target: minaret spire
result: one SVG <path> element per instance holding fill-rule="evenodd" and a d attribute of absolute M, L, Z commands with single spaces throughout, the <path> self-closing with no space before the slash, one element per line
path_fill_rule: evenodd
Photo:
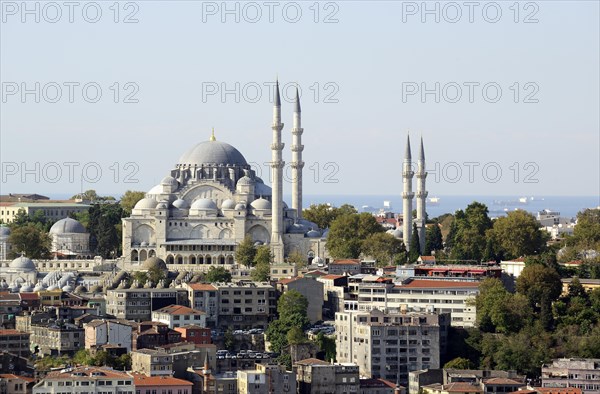
<path fill-rule="evenodd" d="M 214 131 L 214 126 L 212 129 L 211 138 L 210 136 L 210 141 L 216 141 L 216 139 Z"/>
<path fill-rule="evenodd" d="M 414 175 L 414 171 L 412 169 L 412 161 L 410 145 L 410 137 L 408 134 L 403 165 L 403 170 L 402 174 L 403 178 L 403 191 L 402 195 L 403 201 L 403 241 L 408 252 L 409 251 L 412 232 L 412 202 L 414 195 L 412 191 L 412 179 Z"/>
<path fill-rule="evenodd" d="M 272 202 L 271 248 L 277 262 L 283 262 L 284 253 L 283 246 L 283 199 L 282 195 L 283 177 L 283 168 L 285 163 L 282 159 L 282 151 L 284 147 L 281 138 L 281 132 L 284 125 L 281 121 L 281 103 L 279 91 L 279 83 L 277 78 L 275 89 L 275 96 L 273 112 L 273 122 L 271 127 L 273 132 L 271 148 L 272 154 L 271 168 L 272 172 Z"/>
<path fill-rule="evenodd" d="M 416 175 L 417 179 L 417 191 L 416 195 L 417 211 L 417 217 L 415 221 L 417 226 L 418 234 L 419 232 L 420 253 L 423 254 L 425 249 L 426 231 L 426 200 L 428 193 L 426 190 L 426 180 L 427 174 L 426 170 L 425 157 L 423 142 L 423 138 L 421 136 L 420 145 L 420 150 L 417 165 L 417 171 Z"/>
<path fill-rule="evenodd" d="M 301 137 L 303 133 L 303 129 L 301 126 L 301 109 L 298 89 L 296 86 L 296 97 L 294 107 L 292 133 L 292 161 L 291 165 L 292 169 L 292 208 L 296 210 L 297 218 L 302 218 L 302 170 L 304 166 L 304 162 L 302 160 L 302 154 L 304 147 L 301 142 Z"/>

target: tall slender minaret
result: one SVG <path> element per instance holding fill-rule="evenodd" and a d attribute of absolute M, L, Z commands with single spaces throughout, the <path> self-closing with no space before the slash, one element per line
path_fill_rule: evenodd
<path fill-rule="evenodd" d="M 426 229 L 426 200 L 428 193 L 426 190 L 426 179 L 427 175 L 425 163 L 425 157 L 422 137 L 421 136 L 420 146 L 420 150 L 417 165 L 417 171 L 416 175 L 417 179 L 416 205 L 417 214 L 416 223 L 419 235 L 420 253 L 423 254 L 425 249 Z"/>
<path fill-rule="evenodd" d="M 412 232 L 412 206 L 413 206 L 412 202 L 414 195 L 412 191 L 412 179 L 414 175 L 412 168 L 410 142 L 410 137 L 407 135 L 407 141 L 404 160 L 403 163 L 403 191 L 402 195 L 403 201 L 403 240 L 407 251 L 409 251 Z"/>
<path fill-rule="evenodd" d="M 284 253 L 282 237 L 283 231 L 283 199 L 282 195 L 283 173 L 284 162 L 282 158 L 282 151 L 284 147 L 281 138 L 281 132 L 284 125 L 281 121 L 281 103 L 279 91 L 279 84 L 277 79 L 276 86 L 273 114 L 273 123 L 272 125 L 273 135 L 271 147 L 272 153 L 271 172 L 272 186 L 272 209 L 271 248 L 275 258 L 275 262 L 279 263 L 283 262 Z"/>
<path fill-rule="evenodd" d="M 292 170 L 292 208 L 296 210 L 298 219 L 302 217 L 302 170 L 305 164 L 302 160 L 302 151 L 305 149 L 301 142 L 301 137 L 303 133 L 303 129 L 301 125 L 301 109 L 298 89 L 296 86 L 296 98 L 293 115 L 292 138 L 292 144 L 291 148 L 292 152 L 292 160 L 291 164 Z"/>

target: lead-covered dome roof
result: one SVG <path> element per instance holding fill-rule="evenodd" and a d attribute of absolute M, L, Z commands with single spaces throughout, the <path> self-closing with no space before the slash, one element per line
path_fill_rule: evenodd
<path fill-rule="evenodd" d="M 227 165 L 247 166 L 246 158 L 235 148 L 227 143 L 214 140 L 216 141 L 207 141 L 199 143 L 180 157 L 178 164 L 182 166 L 195 166 L 220 164 Z"/>
<path fill-rule="evenodd" d="M 50 228 L 49 233 L 52 234 L 60 234 L 81 233 L 87 233 L 84 227 L 81 223 L 74 219 L 70 218 L 65 218 L 58 221 Z"/>

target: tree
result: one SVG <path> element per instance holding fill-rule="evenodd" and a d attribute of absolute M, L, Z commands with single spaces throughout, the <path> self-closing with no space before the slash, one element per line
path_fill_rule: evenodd
<path fill-rule="evenodd" d="M 534 264 L 524 268 L 517 280 L 517 292 L 525 296 L 533 310 L 538 311 L 542 326 L 546 329 L 550 329 L 553 323 L 552 308 L 552 302 L 556 300 L 560 295 L 562 291 L 562 283 L 559 275 L 554 269 L 538 264 Z"/>
<path fill-rule="evenodd" d="M 115 198 L 111 196 L 99 196 L 95 190 L 91 189 L 82 193 L 75 195 L 71 197 L 71 200 L 82 199 L 80 200 L 88 201 L 93 203 L 96 202 L 115 201 Z"/>
<path fill-rule="evenodd" d="M 491 219 L 488 216 L 488 209 L 486 205 L 476 202 L 472 202 L 464 211 L 460 210 L 456 211 L 446 243 L 451 250 L 450 255 L 452 259 L 461 260 L 473 260 L 480 261 L 483 257 L 486 244 L 486 231 L 492 227 Z"/>
<path fill-rule="evenodd" d="M 417 228 L 416 223 L 413 223 L 412 233 L 410 241 L 410 246 L 408 254 L 409 263 L 414 263 L 419 257 L 421 253 L 420 252 L 420 247 L 419 234 Z"/>
<path fill-rule="evenodd" d="M 145 197 L 145 192 L 137 191 L 127 190 L 121 198 L 119 203 L 123 209 L 125 216 L 130 216 L 133 209 L 138 202 Z"/>
<path fill-rule="evenodd" d="M 299 269 L 303 268 L 307 266 L 307 258 L 301 253 L 296 249 L 293 249 L 289 254 L 287 258 L 288 263 L 294 265 Z"/>
<path fill-rule="evenodd" d="M 228 328 L 226 332 L 224 334 L 224 346 L 227 350 L 232 351 L 235 349 L 235 338 L 233 334 L 232 328 Z"/>
<path fill-rule="evenodd" d="M 445 369 L 471 369 L 475 368 L 475 365 L 468 359 L 460 357 L 451 360 L 446 363 L 443 367 Z"/>
<path fill-rule="evenodd" d="M 292 327 L 288 332 L 286 336 L 287 340 L 290 345 L 306 343 L 307 339 L 303 331 L 300 327 Z"/>
<path fill-rule="evenodd" d="M 88 350 L 86 349 L 81 349 L 75 353 L 72 360 L 74 364 L 85 365 L 91 365 L 93 359 Z"/>
<path fill-rule="evenodd" d="M 119 254 L 121 249 L 121 218 L 125 216 L 122 207 L 118 204 L 93 204 L 89 211 L 89 216 L 87 229 L 90 234 L 90 249 L 105 258 L 113 258 Z"/>
<path fill-rule="evenodd" d="M 231 282 L 232 278 L 231 274 L 228 270 L 223 267 L 219 267 L 211 266 L 208 271 L 204 275 L 204 281 L 210 283 L 226 283 Z"/>
<path fill-rule="evenodd" d="M 336 361 L 336 343 L 335 339 L 327 336 L 325 336 L 323 332 L 319 332 L 315 340 L 316 343 L 319 348 L 319 350 L 325 352 L 324 359 L 327 361 L 332 360 Z"/>
<path fill-rule="evenodd" d="M 525 325 L 530 318 L 531 310 L 525 297 L 521 295 L 513 295 L 506 290 L 499 279 L 495 278 L 487 278 L 479 285 L 479 293 L 476 298 L 475 302 L 477 310 L 477 324 L 481 331 L 488 332 L 511 333 L 517 332 Z"/>
<path fill-rule="evenodd" d="M 367 256 L 370 256 L 376 260 L 378 266 L 385 266 L 393 263 L 399 260 L 400 255 L 404 256 L 406 251 L 403 242 L 393 236 L 393 235 L 381 232 L 377 232 L 368 236 L 363 242 L 362 249 L 362 253 Z"/>
<path fill-rule="evenodd" d="M 587 209 L 577 214 L 577 224 L 574 229 L 574 234 L 568 241 L 568 246 L 574 246 L 579 251 L 591 249 L 600 250 L 600 209 Z"/>
<path fill-rule="evenodd" d="M 436 222 L 434 224 L 426 228 L 425 253 L 425 255 L 431 255 L 435 251 L 444 249 L 443 243 L 442 234 L 440 226 Z"/>
<path fill-rule="evenodd" d="M 500 249 L 503 253 L 504 258 L 516 258 L 527 255 L 542 253 L 547 239 L 540 229 L 540 225 L 536 218 L 531 214 L 523 210 L 509 212 L 507 216 L 498 218 L 494 223 L 490 234 Z"/>
<path fill-rule="evenodd" d="M 264 282 L 269 280 L 270 276 L 270 266 L 274 258 L 268 245 L 262 245 L 256 248 L 256 253 L 254 257 L 254 268 L 251 273 L 252 280 L 260 282 Z"/>
<path fill-rule="evenodd" d="M 237 263 L 245 266 L 250 267 L 254 265 L 254 260 L 256 253 L 256 249 L 253 241 L 251 236 L 247 235 L 242 242 L 240 242 L 235 253 L 235 259 Z"/>
<path fill-rule="evenodd" d="M 309 208 L 303 211 L 303 217 L 308 220 L 318 225 L 318 227 L 322 229 L 329 228 L 335 219 L 340 216 L 350 214 L 356 214 L 357 210 L 352 206 L 348 204 L 345 204 L 338 208 L 325 204 L 317 204 L 319 205 L 312 204 Z"/>
<path fill-rule="evenodd" d="M 167 279 L 167 277 L 166 272 L 159 267 L 154 266 L 150 268 L 147 272 L 147 277 L 155 286 L 159 281 Z M 212 265 L 211 268 L 213 268 Z"/>
<path fill-rule="evenodd" d="M 383 227 L 377 223 L 376 219 L 370 213 L 363 213 L 359 214 L 345 214 L 338 217 L 332 222 L 327 239 L 327 247 L 332 258 L 359 258 L 362 251 L 363 241 L 371 235 L 380 232 L 384 232 Z"/>
<path fill-rule="evenodd" d="M 278 312 L 278 319 L 270 323 L 265 334 L 274 352 L 281 353 L 288 344 L 288 333 L 294 328 L 303 331 L 310 323 L 307 317 L 307 313 L 308 303 L 307 299 L 296 290 L 291 290 L 284 293 L 279 299 L 277 308 Z M 299 336 L 293 335 L 295 339 Z"/>
<path fill-rule="evenodd" d="M 22 252 L 28 257 L 32 259 L 49 258 L 50 254 L 51 239 L 47 233 L 43 231 L 35 223 L 28 223 L 18 227 L 13 227 L 9 236 L 9 242 L 12 246 L 12 258 Z"/>

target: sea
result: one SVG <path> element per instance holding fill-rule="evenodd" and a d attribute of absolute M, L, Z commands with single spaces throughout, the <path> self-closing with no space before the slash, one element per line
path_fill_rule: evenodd
<path fill-rule="evenodd" d="M 500 217 L 513 210 L 520 209 L 525 210 L 533 214 L 546 209 L 559 212 L 562 217 L 575 217 L 577 213 L 588 208 L 600 208 L 600 196 L 466 196 L 441 196 L 430 196 L 425 209 L 430 219 L 446 213 L 453 213 L 460 209 L 464 209 L 471 203 L 475 201 L 485 204 L 488 208 L 490 217 Z M 337 207 L 343 204 L 351 204 L 360 212 L 377 212 L 381 209 L 397 212 L 402 212 L 402 199 L 400 195 L 303 195 L 303 205 L 307 207 L 313 204 L 327 203 Z M 438 200 L 432 203 L 429 199 Z M 415 200 L 412 207 L 416 207 Z"/>
<path fill-rule="evenodd" d="M 517 209 L 522 209 L 534 214 L 545 209 L 560 213 L 561 217 L 576 217 L 577 213 L 588 208 L 600 208 L 600 196 L 494 196 L 488 195 L 472 196 L 440 195 L 438 196 L 429 196 L 426 207 L 429 218 L 434 218 L 446 213 L 453 213 L 460 209 L 464 209 L 471 203 L 476 201 L 487 205 L 490 217 L 504 216 L 507 212 Z M 330 204 L 338 207 L 344 204 L 351 204 L 360 212 L 377 212 L 382 209 L 398 213 L 402 211 L 402 199 L 400 195 L 318 195 L 304 194 L 303 199 L 304 208 L 308 208 L 312 204 Z M 64 194 L 47 194 L 50 198 L 65 199 L 71 196 Z M 291 204 L 291 195 L 284 195 L 284 200 Z M 113 195 L 118 199 L 120 195 Z M 414 208 L 417 202 L 413 201 Z M 435 202 L 429 200 L 438 200 Z"/>

